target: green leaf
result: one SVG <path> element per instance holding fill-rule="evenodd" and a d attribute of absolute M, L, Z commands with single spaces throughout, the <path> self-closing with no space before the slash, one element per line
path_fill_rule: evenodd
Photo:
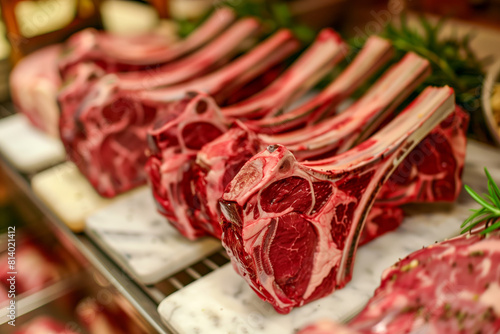
<path fill-rule="evenodd" d="M 292 18 L 288 5 L 284 3 L 273 3 L 271 6 L 272 11 L 276 20 L 279 25 L 286 26 L 290 26 L 292 22 Z"/>
<path fill-rule="evenodd" d="M 470 222 L 475 220 L 476 218 L 486 214 L 487 213 L 485 209 L 483 208 L 480 210 L 478 210 L 472 215 L 468 218 L 462 223 L 461 228 L 462 228 L 468 224 Z"/>
<path fill-rule="evenodd" d="M 490 214 L 491 215 L 484 215 L 476 217 L 475 219 L 468 224 L 469 226 L 461 231 L 461 233 L 467 232 L 471 230 L 477 226 L 479 224 L 490 219 L 495 218 L 495 216 Z"/>
<path fill-rule="evenodd" d="M 484 61 L 479 61 L 469 45 L 473 35 L 468 35 L 464 37 L 453 36 L 444 38 L 439 37 L 446 19 L 442 18 L 434 24 L 422 16 L 418 18 L 417 24 L 422 28 L 416 30 L 409 26 L 404 13 L 396 24 L 392 23 L 387 24 L 381 35 L 392 42 L 397 52 L 394 61 L 399 60 L 407 52 L 412 51 L 429 60 L 432 68 L 432 74 L 417 89 L 417 93 L 422 91 L 425 86 L 432 85 L 441 86 L 447 84 L 455 90 L 456 102 L 470 112 L 480 112 L 473 119 L 482 118 L 480 111 L 481 88 L 484 75 L 483 67 Z M 469 131 L 473 131 L 473 127 L 469 127 Z M 361 42 L 358 37 L 357 43 Z"/>
<path fill-rule="evenodd" d="M 486 234 L 494 231 L 498 229 L 500 229 L 500 221 L 497 221 L 497 222 L 493 224 L 487 228 L 483 231 L 482 230 L 481 234 Z"/>
<path fill-rule="evenodd" d="M 485 167 L 485 172 L 488 180 L 488 184 L 490 188 L 491 187 L 490 193 L 491 193 L 495 194 L 491 196 L 496 197 L 499 201 L 498 203 L 500 203 L 500 189 L 496 184 L 487 169 Z M 496 205 L 500 208 L 500 204 Z"/>
<path fill-rule="evenodd" d="M 489 203 L 484 199 L 468 186 L 466 184 L 465 187 L 466 190 L 470 195 L 473 199 L 484 207 L 488 209 L 493 212 L 498 212 L 499 216 L 500 214 L 500 209 L 498 210 L 491 204 Z"/>
<path fill-rule="evenodd" d="M 481 234 L 486 234 L 498 229 L 500 229 L 500 189 L 494 181 L 487 169 L 485 167 L 485 172 L 488 184 L 488 194 L 485 194 L 483 198 L 479 195 L 467 185 L 464 186 L 466 190 L 474 200 L 482 206 L 480 209 L 472 209 L 472 213 L 461 225 L 461 233 L 465 233 L 474 229 L 477 225 L 486 221 L 487 222 L 492 220 L 497 221 L 482 231 Z"/>
<path fill-rule="evenodd" d="M 303 25 L 298 25 L 294 27 L 293 26 L 292 31 L 297 38 L 304 43 L 308 44 L 313 42 L 316 35 L 316 32 L 312 29 L 307 26 Z"/>

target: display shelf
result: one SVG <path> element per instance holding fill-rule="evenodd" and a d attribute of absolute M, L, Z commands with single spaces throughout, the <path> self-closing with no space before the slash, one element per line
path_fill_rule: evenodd
<path fill-rule="evenodd" d="M 214 247 L 212 243 L 202 257 L 186 262 L 182 269 L 161 280 L 153 285 L 146 285 L 135 279 L 128 268 L 120 266 L 116 257 L 111 256 L 97 243 L 86 235 L 73 232 L 61 218 L 32 188 L 32 180 L 42 172 L 46 172 L 55 168 L 65 168 L 66 162 L 57 163 L 51 166 L 45 165 L 38 170 L 21 171 L 0 151 L 0 168 L 6 175 L 9 191 L 21 198 L 17 201 L 23 214 L 29 216 L 37 215 L 32 212 L 37 210 L 40 216 L 44 217 L 41 222 L 46 225 L 47 231 L 56 237 L 59 241 L 81 265 L 92 267 L 98 272 L 127 300 L 137 313 L 138 317 L 147 322 L 154 331 L 160 333 L 176 333 L 169 325 L 163 322 L 157 311 L 160 302 L 172 293 L 229 262 L 226 253 L 219 247 Z M 11 117 L 13 107 L 11 103 L 0 105 L 0 118 Z M 39 293 L 53 296 L 49 300 L 58 296 L 60 284 Z M 40 302 L 30 302 L 29 310 L 41 306 Z"/>
<path fill-rule="evenodd" d="M 74 289 L 74 287 L 81 284 L 81 277 L 76 275 L 49 285 L 40 290 L 33 293 L 23 294 L 16 297 L 16 317 L 20 317 L 67 294 Z M 8 311 L 7 306 L 0 309 L 0 325 L 4 324 L 10 319 L 7 317 Z"/>
<path fill-rule="evenodd" d="M 147 187 L 142 187 L 89 216 L 86 220 L 86 228 L 85 233 L 93 240 L 132 277 L 145 284 L 151 284 L 156 283 L 222 248 L 221 243 L 214 238 L 206 237 L 196 241 L 191 241 L 185 238 L 160 215 L 156 210 L 155 204 L 150 191 Z"/>
<path fill-rule="evenodd" d="M 115 287 L 117 291 L 125 297 L 132 306 L 136 309 L 138 314 L 158 333 L 175 333 L 162 323 L 157 311 L 158 302 L 155 301 L 149 296 L 154 293 L 147 293 L 148 287 L 141 285 L 133 281 L 85 235 L 75 234 L 36 196 L 31 187 L 29 176 L 21 173 L 17 170 L 6 160 L 4 156 L 0 156 L 0 167 L 6 175 L 11 187 L 14 187 L 13 191 L 19 191 L 42 215 L 46 217 L 44 221 L 52 232 L 73 256 L 79 260 L 82 265 L 89 265 L 96 269 L 103 277 Z"/>
<path fill-rule="evenodd" d="M 219 247 L 209 246 L 209 251 L 205 251 L 203 258 L 187 261 L 183 268 L 154 284 L 146 285 L 135 279 L 128 268 L 120 266 L 117 258 L 109 254 L 100 244 L 84 234 L 74 232 L 46 202 L 32 189 L 32 180 L 42 172 L 46 172 L 55 168 L 64 168 L 68 162 L 63 162 L 34 171 L 25 172 L 21 171 L 7 158 L 0 151 L 0 168 L 6 176 L 9 191 L 20 197 L 17 201 L 21 207 L 22 215 L 33 216 L 33 211 L 38 211 L 48 232 L 55 236 L 62 245 L 84 266 L 90 266 L 94 269 L 122 295 L 135 310 L 139 318 L 147 323 L 155 333 L 178 333 L 162 320 L 157 309 L 159 305 L 167 296 L 228 263 L 229 259 L 223 250 Z M 0 119 L 12 115 L 12 104 L 0 105 Z M 51 296 L 57 296 L 55 288 L 50 288 L 43 293 L 54 292 Z M 30 303 L 30 310 L 43 304 Z"/>
<path fill-rule="evenodd" d="M 154 284 L 145 285 L 115 256 L 107 248 L 87 235 L 73 232 L 47 204 L 32 189 L 32 180 L 35 174 L 25 174 L 16 169 L 5 157 L 0 154 L 0 167 L 5 173 L 11 187 L 23 197 L 23 205 L 30 205 L 42 215 L 47 228 L 60 242 L 82 265 L 92 267 L 121 294 L 134 310 L 139 318 L 150 326 L 153 332 L 164 333 L 190 333 L 191 327 L 181 324 L 193 314 L 198 316 L 198 320 L 206 333 L 219 333 L 221 328 L 210 328 L 210 319 L 205 319 L 206 315 L 192 304 L 204 300 L 198 307 L 208 303 L 235 313 L 239 307 L 245 314 L 249 304 L 259 307 L 260 321 L 268 324 L 270 328 L 284 321 L 296 327 L 303 324 L 278 315 L 266 304 L 260 301 L 251 293 L 244 293 L 245 298 L 251 300 L 250 304 L 220 294 L 217 289 L 232 289 L 232 287 L 242 285 L 242 290 L 249 289 L 236 274 L 231 270 L 227 254 L 219 248 L 214 248 L 200 257 L 175 268 L 176 272 Z M 491 148 L 475 142 L 469 142 L 468 155 L 464 182 L 476 186 L 485 184 L 481 166 L 488 166 L 492 172 L 500 175 L 500 156 Z M 368 298 L 379 280 L 379 275 L 371 275 L 370 284 L 363 284 L 363 292 L 359 302 L 337 319 L 344 321 L 355 314 Z M 350 292 L 348 288 L 339 292 L 335 298 L 328 297 L 323 301 L 328 305 L 325 309 L 329 308 L 334 300 Z M 178 312 L 175 318 L 169 316 L 175 303 L 180 304 L 187 313 Z M 460 216 L 456 219 L 462 219 L 463 211 L 470 206 L 470 201 L 464 201 L 465 194 L 462 194 L 460 202 L 464 210 L 460 210 Z M 422 246 L 429 241 L 416 238 L 414 248 Z M 395 262 L 392 258 L 377 266 L 377 273 L 389 263 Z M 108 205 L 102 210 L 112 210 L 114 206 Z M 226 317 L 223 313 L 219 314 L 215 312 L 216 317 Z M 304 308 L 298 313 L 307 313 L 308 309 Z M 254 321 L 245 315 L 246 321 Z M 25 209 L 24 213 L 29 213 L 31 209 Z M 433 216 L 432 207 L 429 215 Z M 258 314 L 252 309 L 251 314 Z M 448 236 L 439 235 L 439 238 Z M 420 213 L 422 217 L 427 215 Z M 411 250 L 405 250 L 406 254 Z M 253 330 L 257 333 L 262 331 Z"/>

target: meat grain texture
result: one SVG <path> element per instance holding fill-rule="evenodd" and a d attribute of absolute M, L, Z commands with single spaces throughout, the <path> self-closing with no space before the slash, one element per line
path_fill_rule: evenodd
<path fill-rule="evenodd" d="M 380 188 L 405 156 L 454 110 L 454 93 L 449 87 L 437 88 L 429 87 L 399 115 L 379 132 L 361 144 L 342 154 L 323 160 L 299 162 L 288 149 L 280 145 L 271 146 L 250 159 L 228 185 L 220 201 L 222 216 L 222 240 L 236 270 L 263 300 L 268 301 L 279 313 L 288 313 L 293 309 L 330 294 L 349 282 L 360 236 L 370 209 Z"/>
<path fill-rule="evenodd" d="M 411 254 L 383 272 L 381 284 L 365 308 L 343 328 L 329 321 L 324 321 L 305 328 L 298 334 L 397 334 L 401 333 L 416 334 L 470 334 L 500 334 L 500 232 L 496 232 L 487 236 L 465 235 L 435 244 Z"/>

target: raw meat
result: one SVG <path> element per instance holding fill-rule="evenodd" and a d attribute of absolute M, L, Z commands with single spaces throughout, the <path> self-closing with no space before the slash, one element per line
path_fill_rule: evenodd
<path fill-rule="evenodd" d="M 300 306 L 329 294 L 342 287 L 350 280 L 358 242 L 367 215 L 381 186 L 411 150 L 455 109 L 453 90 L 449 87 L 437 88 L 429 87 L 400 114 L 379 132 L 351 150 L 328 159 L 300 163 L 296 161 L 292 153 L 280 145 L 269 146 L 266 150 L 250 159 L 228 185 L 220 202 L 222 214 L 222 240 L 236 270 L 263 300 L 270 302 L 279 313 L 287 313 L 294 307 Z"/>
<path fill-rule="evenodd" d="M 258 120 L 246 122 L 246 126 L 258 133 L 278 133 L 301 127 L 305 124 L 312 124 L 328 116 L 335 114 L 338 105 L 378 70 L 393 56 L 393 49 L 390 42 L 377 36 L 372 36 L 366 42 L 362 49 L 356 57 L 341 74 L 316 96 L 306 103 L 297 108 L 292 111 L 273 117 L 269 117 Z"/>
<path fill-rule="evenodd" d="M 238 21 L 226 31 L 205 46 L 185 57 L 167 64 L 146 70 L 118 73 L 101 78 L 106 74 L 102 68 L 91 62 L 82 62 L 72 66 L 66 71 L 65 84 L 58 97 L 60 108 L 64 114 L 74 114 L 76 110 L 95 85 L 101 90 L 112 84 L 115 95 L 120 90 L 144 90 L 168 86 L 181 83 L 209 73 L 216 69 L 231 59 L 241 48 L 243 44 L 247 44 L 249 38 L 255 35 L 260 26 L 258 20 L 251 18 L 246 18 Z"/>
<path fill-rule="evenodd" d="M 60 122 L 61 137 L 69 157 L 101 195 L 110 197 L 146 182 L 146 176 L 144 172 L 147 129 L 153 124 L 161 124 L 179 113 L 186 100 L 182 100 L 188 90 L 203 90 L 215 98 L 223 100 L 244 85 L 281 62 L 299 47 L 289 30 L 281 30 L 246 54 L 220 69 L 207 75 L 185 83 L 156 90 L 132 91 L 120 90 L 116 80 L 107 80 L 105 76 L 97 83 L 76 110 L 71 108 L 62 111 Z"/>
<path fill-rule="evenodd" d="M 232 59 L 237 52 L 242 51 L 244 45 L 249 46 L 250 38 L 255 36 L 260 27 L 259 20 L 252 18 L 243 18 L 230 27 L 219 36 L 205 46 L 193 53 L 176 61 L 171 62 L 164 65 L 143 71 L 135 71 L 116 74 L 121 89 L 132 90 L 141 90 L 170 85 L 183 82 L 210 72 L 221 65 Z"/>
<path fill-rule="evenodd" d="M 15 283 L 16 287 L 16 294 L 19 295 L 25 293 L 33 293 L 42 289 L 51 283 L 54 283 L 60 279 L 64 273 L 64 269 L 57 263 L 55 259 L 45 252 L 40 245 L 34 244 L 33 242 L 24 240 L 18 244 L 18 248 L 16 252 L 17 261 L 16 264 L 17 274 Z M 8 291 L 10 283 L 6 280 L 11 276 L 7 273 L 10 272 L 8 264 L 8 259 L 9 255 L 5 251 L 0 258 L 0 284 L 4 284 Z"/>
<path fill-rule="evenodd" d="M 60 89 L 56 99 L 59 105 L 58 114 L 69 115 L 75 114 L 80 107 L 82 102 L 97 79 L 102 77 L 106 74 L 100 67 L 93 63 L 89 62 L 82 62 L 71 67 L 66 74 L 65 84 Z M 58 127 L 59 127 L 60 116 L 58 117 L 56 122 Z"/>
<path fill-rule="evenodd" d="M 347 150 L 364 133 L 369 133 L 369 128 L 378 123 L 389 115 L 425 78 L 429 72 L 429 62 L 413 54 L 408 54 L 403 60 L 389 69 L 373 86 L 364 96 L 341 114 L 309 127 L 272 136 L 258 134 L 247 128 L 246 124 L 238 123 L 216 140 L 203 146 L 197 156 L 197 169 L 193 196 L 196 197 L 199 209 L 194 209 L 199 220 L 200 226 L 216 237 L 220 238 L 221 231 L 219 221 L 220 212 L 218 202 L 226 186 L 243 165 L 249 159 L 269 145 L 276 144 L 286 145 L 299 161 L 317 158 L 327 154 L 332 155 L 337 152 Z M 397 227 L 391 218 L 387 227 L 379 227 L 385 232 L 389 226 Z M 311 110 L 315 110 L 314 99 L 307 104 Z M 351 66 L 358 67 L 358 60 L 364 61 L 363 57 L 352 62 Z M 324 94 L 318 100 L 323 108 L 327 106 L 323 104 Z M 336 79 L 330 87 L 339 85 Z M 253 126 L 255 130 L 260 130 L 254 122 Z M 307 115 L 303 108 L 299 107 L 303 114 Z M 268 127 L 264 126 L 265 133 Z M 337 80 L 343 80 L 342 76 Z M 370 239 L 376 236 L 372 235 Z"/>
<path fill-rule="evenodd" d="M 15 66 L 10 75 L 10 88 L 12 100 L 18 110 L 27 116 L 33 125 L 41 130 L 54 137 L 58 137 L 59 133 L 58 127 L 59 111 L 57 104 L 57 93 L 61 85 L 61 78 L 58 71 L 57 62 L 62 50 L 61 45 L 53 45 L 37 51 L 27 56 L 23 59 Z"/>
<path fill-rule="evenodd" d="M 436 244 L 415 252 L 386 270 L 383 274 L 381 284 L 364 310 L 344 327 L 325 321 L 317 325 L 312 325 L 298 333 L 302 334 L 328 334 L 349 333 L 353 334 L 436 333 L 447 333 L 451 334 L 468 333 L 496 334 L 500 332 L 500 248 L 500 233 L 494 232 L 488 236 L 465 235 Z"/>
<path fill-rule="evenodd" d="M 46 334 L 76 334 L 81 332 L 76 327 L 76 331 L 72 330 L 70 326 L 65 322 L 57 320 L 51 317 L 45 316 L 39 316 L 34 319 L 29 321 L 18 330 L 13 333 L 16 334 L 37 334 L 41 333 Z"/>
<path fill-rule="evenodd" d="M 378 237 L 399 227 L 403 221 L 404 217 L 404 212 L 399 206 L 387 206 L 381 205 L 375 202 L 368 214 L 366 221 L 359 240 L 359 246 L 364 245 Z"/>
<path fill-rule="evenodd" d="M 64 55 L 58 64 L 63 74 L 72 66 L 84 62 L 92 62 L 96 64 L 108 73 L 135 71 L 151 67 L 155 65 L 167 63 L 186 55 L 206 44 L 230 25 L 235 20 L 235 14 L 229 8 L 221 8 L 216 11 L 194 32 L 185 39 L 172 45 L 165 42 L 165 37 L 153 34 L 128 37 L 113 35 L 91 29 L 87 29 L 73 35 L 66 43 Z"/>
<path fill-rule="evenodd" d="M 376 201 L 385 205 L 398 205 L 415 202 L 452 202 L 456 200 L 462 188 L 461 178 L 465 160 L 467 139 L 466 137 L 469 115 L 458 106 L 455 112 L 444 121 L 410 153 L 403 163 L 399 166 L 385 185 L 384 185 Z"/>
<path fill-rule="evenodd" d="M 410 95 L 413 91 L 430 74 L 430 66 L 428 61 L 412 53 L 408 53 L 401 61 L 394 65 L 365 93 L 363 97 L 338 116 L 321 123 L 314 127 L 274 136 L 262 136 L 265 143 L 284 143 L 294 154 L 298 158 L 302 160 L 311 159 L 317 159 L 323 156 L 330 156 L 347 150 L 368 137 L 378 126 L 382 122 L 390 116 L 393 110 Z"/>
<path fill-rule="evenodd" d="M 215 101 L 202 93 L 190 100 L 180 115 L 151 130 L 151 149 L 155 154 L 149 158 L 147 168 L 155 199 L 161 208 L 160 212 L 184 235 L 191 240 L 206 234 L 197 224 L 195 212 L 199 204 L 193 194 L 194 185 L 192 184 L 194 172 L 192 168 L 197 152 L 207 143 L 215 139 L 227 130 L 228 123 L 227 119 L 232 117 L 253 118 L 276 114 L 309 89 L 340 60 L 344 46 L 338 35 L 328 28 L 321 32 L 316 41 L 293 65 L 267 88 L 255 95 L 234 105 L 224 107 L 220 110 Z"/>
<path fill-rule="evenodd" d="M 59 69 L 63 75 L 64 85 L 60 100 L 62 108 L 75 108 L 87 93 L 94 81 L 108 72 L 143 70 L 149 70 L 140 74 L 134 72 L 130 74 L 120 74 L 123 87 L 131 89 L 146 88 L 152 85 L 163 85 L 181 82 L 210 71 L 230 59 L 231 55 L 238 50 L 237 46 L 258 28 L 256 19 L 242 19 L 206 47 L 202 47 L 212 40 L 234 21 L 235 15 L 230 9 L 224 8 L 217 11 L 196 31 L 185 40 L 173 45 L 166 44 L 163 36 L 152 34 L 132 37 L 116 36 L 90 29 L 77 33 L 67 42 L 65 47 L 58 45 L 46 47 L 26 57 L 13 70 L 10 77 L 11 96 L 17 108 L 28 116 L 33 125 L 52 136 L 59 137 L 59 109 L 57 105 L 57 97 L 62 81 Z M 177 60 L 198 49 L 200 50 L 182 60 Z M 165 73 L 171 74 L 165 78 Z M 168 65 L 158 66 L 165 63 Z"/>

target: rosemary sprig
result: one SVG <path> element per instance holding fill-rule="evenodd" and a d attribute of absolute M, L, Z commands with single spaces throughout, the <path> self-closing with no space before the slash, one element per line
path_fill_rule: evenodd
<path fill-rule="evenodd" d="M 471 48 L 470 43 L 473 36 L 469 34 L 463 37 L 459 37 L 455 34 L 448 36 L 443 36 L 442 31 L 446 19 L 440 19 L 437 23 L 433 23 L 421 16 L 416 25 L 409 25 L 407 18 L 403 13 L 398 23 L 388 23 L 380 35 L 391 41 L 398 52 L 393 61 L 398 61 L 406 52 L 414 52 L 429 60 L 433 72 L 417 90 L 414 95 L 410 96 L 406 102 L 410 101 L 428 85 L 437 86 L 448 85 L 455 90 L 457 104 L 470 113 L 471 117 L 469 135 L 484 141 L 488 141 L 488 133 L 481 109 L 481 93 L 484 77 L 484 65 L 487 60 L 479 60 Z M 359 51 L 364 43 L 363 39 L 354 37 L 351 41 L 353 54 L 348 58 L 353 59 L 355 53 Z"/>
<path fill-rule="evenodd" d="M 470 46 L 471 34 L 461 38 L 455 36 L 445 37 L 440 37 L 441 32 L 445 19 L 440 19 L 435 25 L 423 17 L 419 18 L 420 29 L 408 25 L 406 15 L 402 13 L 399 24 L 388 23 L 380 35 L 391 41 L 398 52 L 395 62 L 408 52 L 414 52 L 429 60 L 432 67 L 432 73 L 421 86 L 421 88 L 431 85 L 442 85 L 447 84 L 455 89 L 457 103 L 470 112 L 475 111 L 480 108 L 480 91 L 484 77 L 483 62 L 477 59 Z M 352 42 L 356 53 L 365 41 L 355 38 Z"/>
<path fill-rule="evenodd" d="M 316 35 L 317 31 L 306 25 L 300 23 L 293 16 L 287 3 L 283 1 L 241 0 L 237 1 L 229 0 L 217 0 L 214 7 L 227 6 L 234 10 L 238 17 L 244 17 L 251 16 L 258 17 L 262 22 L 263 29 L 265 33 L 262 37 L 264 38 L 270 34 L 281 28 L 287 28 L 291 30 L 300 41 L 307 45 L 313 41 Z M 188 20 L 177 20 L 179 36 L 185 37 L 198 27 L 211 13 L 211 10 L 202 17 L 197 20 L 192 21 Z"/>
<path fill-rule="evenodd" d="M 491 176 L 487 169 L 485 167 L 485 171 L 488 181 L 488 190 L 489 194 L 484 194 L 483 197 L 478 194 L 468 186 L 465 184 L 465 188 L 472 198 L 482 206 L 480 209 L 470 209 L 474 213 L 461 224 L 462 229 L 461 233 L 465 233 L 472 230 L 474 228 L 479 224 L 486 221 L 486 228 L 480 234 L 486 234 L 495 230 L 500 229 L 500 189 Z"/>

